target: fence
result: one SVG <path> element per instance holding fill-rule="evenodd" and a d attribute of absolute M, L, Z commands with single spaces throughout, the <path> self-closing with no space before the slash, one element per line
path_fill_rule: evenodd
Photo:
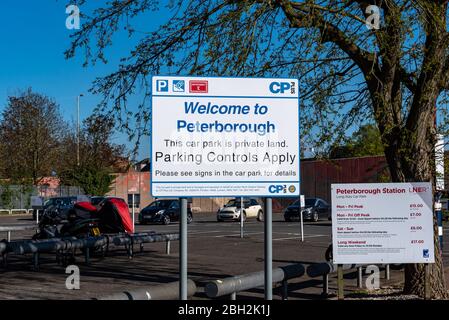
<path fill-rule="evenodd" d="M 52 197 L 60 197 L 84 195 L 83 191 L 80 187 L 74 186 L 66 186 L 50 187 L 46 185 L 35 186 L 15 185 L 8 185 L 6 186 L 0 186 L 0 212 L 14 210 L 31 209 L 31 196 L 40 196 L 46 199 Z"/>

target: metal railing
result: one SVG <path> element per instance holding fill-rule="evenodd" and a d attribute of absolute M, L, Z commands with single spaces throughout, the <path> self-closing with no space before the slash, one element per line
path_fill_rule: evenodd
<path fill-rule="evenodd" d="M 7 212 L 8 215 L 19 214 L 24 214 L 29 215 L 27 214 L 32 214 L 33 209 L 0 209 L 0 213 L 3 212 Z"/>
<path fill-rule="evenodd" d="M 210 298 L 214 298 L 227 295 L 230 295 L 231 300 L 235 300 L 237 292 L 245 291 L 251 289 L 264 286 L 264 279 L 265 275 L 263 270 L 259 272 L 256 272 L 227 278 L 219 280 L 215 280 L 207 283 L 205 287 L 205 293 Z M 288 279 L 297 278 L 303 276 L 305 272 L 305 267 L 301 264 L 293 264 L 273 269 L 272 276 L 272 282 L 282 282 L 282 297 L 285 301 L 288 296 Z"/>
<path fill-rule="evenodd" d="M 179 298 L 179 281 L 168 283 L 167 284 L 157 285 L 152 287 L 135 289 L 113 294 L 104 296 L 97 298 L 97 300 L 174 300 Z M 190 297 L 196 293 L 197 287 L 194 281 L 188 278 L 187 285 L 187 296 Z"/>
<path fill-rule="evenodd" d="M 76 238 L 77 237 L 57 238 L 42 240 L 27 240 L 0 242 L 0 253 L 3 257 L 5 267 L 7 263 L 7 255 L 11 253 L 19 255 L 33 254 L 33 263 L 36 270 L 39 266 L 39 254 L 44 253 L 56 253 L 56 260 L 61 263 L 61 257 L 65 257 L 67 254 L 74 256 L 76 250 L 80 249 L 84 250 L 85 260 L 86 264 L 90 264 L 90 250 L 101 250 L 104 257 L 107 253 L 110 245 L 119 246 L 124 246 L 127 251 L 129 258 L 133 258 L 135 244 L 139 244 L 141 252 L 143 252 L 143 244 L 155 242 L 167 242 L 179 240 L 179 234 L 175 233 L 169 234 L 141 233 L 135 234 L 107 234 L 96 237 Z M 170 245 L 166 245 L 168 255 L 169 253 Z"/>
<path fill-rule="evenodd" d="M 312 278 L 322 277 L 323 288 L 322 295 L 329 295 L 329 275 L 337 273 L 338 266 L 330 262 L 323 262 L 309 265 L 306 270 L 307 275 Z M 345 264 L 341 266 L 343 271 L 347 271 L 357 269 L 357 287 L 362 288 L 363 276 L 363 267 L 366 267 L 368 265 L 358 264 Z M 390 264 L 382 264 L 377 266 L 385 268 L 385 279 L 390 280 Z M 394 269 L 399 269 L 403 266 L 399 264 L 393 264 Z"/>

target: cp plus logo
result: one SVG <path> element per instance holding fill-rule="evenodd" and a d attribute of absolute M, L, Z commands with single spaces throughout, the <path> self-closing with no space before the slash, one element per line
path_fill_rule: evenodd
<path fill-rule="evenodd" d="M 269 193 L 286 193 L 287 191 L 287 186 L 285 185 L 270 185 L 268 189 Z"/>
<path fill-rule="evenodd" d="M 206 80 L 192 80 L 190 81 L 189 82 L 189 92 L 192 93 L 208 93 L 208 81 Z"/>
<path fill-rule="evenodd" d="M 270 92 L 276 94 L 280 93 L 282 94 L 289 91 L 291 94 L 295 94 L 295 82 L 272 82 L 271 84 L 270 82 L 269 88 Z"/>

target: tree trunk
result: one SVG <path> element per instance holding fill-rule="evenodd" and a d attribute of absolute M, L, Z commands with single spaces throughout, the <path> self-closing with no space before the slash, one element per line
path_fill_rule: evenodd
<path fill-rule="evenodd" d="M 433 120 L 429 119 L 426 123 L 421 122 L 413 133 L 402 131 L 397 133 L 396 137 L 389 137 L 393 140 L 385 149 L 385 153 L 393 182 L 433 182 L 434 158 L 433 154 L 435 137 Z M 430 298 L 435 299 L 448 299 L 449 295 L 446 286 L 444 272 L 442 255 L 439 248 L 438 227 L 435 217 L 433 214 L 434 228 L 435 263 L 430 265 L 429 285 L 430 291 Z M 425 296 L 425 264 L 408 264 L 405 268 L 404 294 L 416 294 L 421 297 Z"/>

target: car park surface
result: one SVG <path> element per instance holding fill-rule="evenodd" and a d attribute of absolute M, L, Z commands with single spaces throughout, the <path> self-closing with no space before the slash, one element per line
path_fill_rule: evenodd
<path fill-rule="evenodd" d="M 74 263 L 80 268 L 80 290 L 67 290 L 64 285 L 68 275 L 63 267 L 55 263 L 54 255 L 43 254 L 39 272 L 32 270 L 31 256 L 23 256 L 9 255 L 7 268 L 0 267 L 0 299 L 89 299 L 130 289 L 156 285 L 179 280 L 178 240 L 171 244 L 171 255 L 165 253 L 165 243 L 153 243 L 145 244 L 142 254 L 137 251 L 133 259 L 129 259 L 124 249 L 114 249 L 104 258 L 92 256 L 91 265 L 85 265 L 83 256 L 79 255 Z M 188 227 L 188 277 L 196 282 L 201 291 L 192 299 L 206 299 L 200 288 L 208 281 L 253 272 L 262 271 L 264 267 L 264 224 L 254 220 L 248 220 L 244 225 L 244 239 L 240 238 L 240 223 L 216 223 L 216 213 L 197 213 L 194 220 Z M 274 213 L 273 218 L 273 267 L 297 263 L 307 264 L 324 261 L 324 252 L 331 241 L 331 223 L 326 220 L 304 223 L 305 242 L 301 242 L 300 226 L 298 222 L 285 223 L 282 213 Z M 303 277 L 289 282 L 291 290 L 288 299 L 321 299 L 321 278 L 314 279 Z M 167 225 L 136 225 L 136 232 L 178 233 L 179 229 L 178 222 Z M 0 216 L 0 225 L 21 224 L 32 224 L 31 215 L 27 216 Z M 263 289 L 258 288 L 237 294 L 237 299 L 263 299 Z M 345 280 L 348 290 L 358 290 L 355 285 L 357 279 L 350 273 Z M 34 231 L 13 232 L 12 239 L 29 239 Z M 445 241 L 444 262 L 449 263 L 449 242 Z M 336 290 L 336 279 L 331 277 L 330 288 L 331 292 Z M 399 281 L 403 281 L 403 273 L 391 272 Z M 279 299 L 279 290 L 275 288 L 274 299 Z M 445 234 L 449 232 L 446 225 Z M 7 236 L 0 234 L 0 238 Z"/>

